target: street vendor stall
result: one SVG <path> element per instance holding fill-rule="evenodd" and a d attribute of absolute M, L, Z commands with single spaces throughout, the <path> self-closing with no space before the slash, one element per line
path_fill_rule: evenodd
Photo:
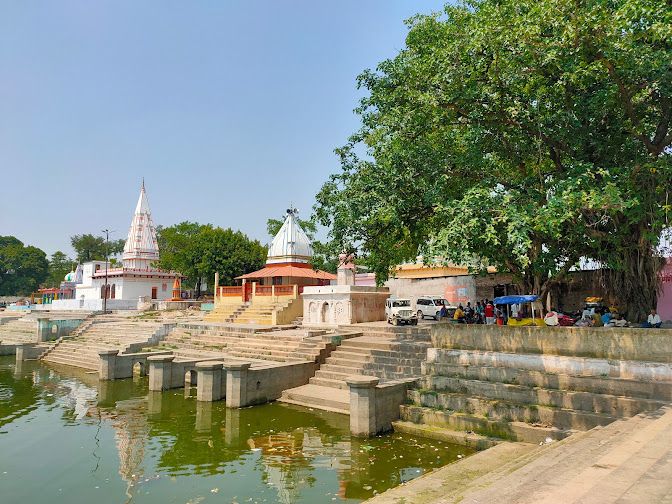
<path fill-rule="evenodd" d="M 533 303 L 539 299 L 539 296 L 535 295 L 509 295 L 497 297 L 492 301 L 496 305 L 505 305 L 507 308 L 507 325 L 514 326 L 522 326 L 545 325 L 543 319 L 535 317 L 535 311 Z M 511 317 L 511 306 L 516 305 L 519 307 L 519 311 L 523 304 L 527 304 L 530 303 L 532 317 Z"/>

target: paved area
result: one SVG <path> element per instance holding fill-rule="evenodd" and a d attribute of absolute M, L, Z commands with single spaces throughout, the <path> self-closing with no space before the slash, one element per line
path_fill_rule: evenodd
<path fill-rule="evenodd" d="M 406 504 L 417 503 L 450 504 L 454 503 L 469 504 L 644 504 L 657 503 L 672 504 L 672 407 L 665 407 L 655 412 L 642 414 L 585 432 L 578 433 L 562 441 L 534 448 L 520 443 L 505 443 L 438 470 L 368 501 L 372 504 Z"/>

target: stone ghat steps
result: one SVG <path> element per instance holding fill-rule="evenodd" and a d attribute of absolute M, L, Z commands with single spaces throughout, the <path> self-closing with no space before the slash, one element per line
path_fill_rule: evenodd
<path fill-rule="evenodd" d="M 33 319 L 20 318 L 15 320 L 10 321 L 4 324 L 0 325 L 0 341 L 6 343 L 34 343 L 37 339 L 37 322 Z"/>
<path fill-rule="evenodd" d="M 440 392 L 419 390 L 410 390 L 407 395 L 410 402 L 409 408 L 414 406 L 434 409 L 440 412 L 456 412 L 482 419 L 499 422 L 521 422 L 546 426 L 554 426 L 563 430 L 587 430 L 599 425 L 606 425 L 617 419 L 615 415 L 533 404 L 522 404 L 483 397 L 470 396 L 459 393 Z"/>
<path fill-rule="evenodd" d="M 644 411 L 655 410 L 665 405 L 665 401 L 642 398 L 620 396 L 612 394 L 542 388 L 522 385 L 439 376 L 429 376 L 425 381 L 426 391 L 418 391 L 422 395 L 435 395 L 440 399 L 444 394 L 453 393 L 471 397 L 477 397 L 520 404 L 527 404 L 582 411 L 601 413 L 618 417 L 629 417 Z M 446 403 L 441 405 L 447 408 Z"/>
<path fill-rule="evenodd" d="M 574 440 L 574 435 L 569 439 L 529 453 L 518 460 L 514 460 L 494 472 L 486 474 L 472 483 L 460 489 L 460 495 L 453 498 L 442 497 L 442 502 L 472 504 L 491 502 L 502 504 L 517 503 L 521 504 L 544 503 L 582 504 L 597 503 L 603 504 L 650 503 L 670 502 L 672 495 L 672 484 L 669 477 L 672 472 L 672 409 L 666 408 L 653 414 L 642 414 L 626 421 L 619 421 L 600 429 L 593 430 Z"/>
<path fill-rule="evenodd" d="M 155 333 L 162 327 L 162 323 L 154 322 L 140 322 L 123 319 L 100 323 L 95 323 L 86 329 L 80 334 L 74 337 L 61 339 L 57 345 L 41 358 L 46 362 L 50 362 L 93 370 L 98 370 L 100 361 L 98 353 L 104 350 L 118 350 L 123 353 L 133 346 L 149 345 Z"/>
<path fill-rule="evenodd" d="M 430 327 L 416 326 L 396 326 L 381 324 L 358 324 L 354 325 L 345 325 L 339 326 L 340 329 L 347 330 L 351 330 L 363 333 L 363 335 L 375 338 L 390 338 L 399 341 L 430 341 Z"/>
<path fill-rule="evenodd" d="M 371 367 L 351 367 L 333 366 L 330 364 L 323 364 L 313 377 L 310 379 L 310 383 L 318 385 L 326 386 L 343 389 L 347 389 L 346 378 L 353 375 L 376 376 L 380 378 L 382 383 L 388 380 L 392 380 L 416 377 L 420 375 L 420 367 L 391 367 L 387 366 Z"/>
<path fill-rule="evenodd" d="M 235 357 L 251 359 L 262 359 L 280 362 L 309 361 L 315 361 L 326 347 L 326 343 L 319 339 L 306 339 L 305 332 L 295 332 L 290 335 L 282 334 L 289 331 L 265 331 L 260 333 L 248 332 L 240 332 L 232 335 L 227 328 L 219 329 L 195 330 L 184 328 L 178 328 L 170 333 L 162 343 L 162 347 L 175 350 L 185 349 L 218 352 Z"/>
<path fill-rule="evenodd" d="M 257 333 L 251 332 L 240 332 L 226 330 L 222 331 L 215 330 L 197 331 L 179 328 L 172 330 L 168 337 L 172 338 L 176 338 L 180 337 L 185 338 L 216 342 L 223 339 L 228 340 L 239 340 L 241 339 L 252 340 L 256 339 L 265 341 L 284 342 L 300 342 L 305 341 L 306 335 L 303 333 L 282 334 L 290 331 L 266 331 Z"/>
<path fill-rule="evenodd" d="M 635 380 L 604 376 L 576 375 L 560 373 L 553 373 L 527 369 L 493 366 L 479 366 L 458 364 L 434 363 L 426 363 L 424 368 L 426 373 L 433 375 L 437 381 L 442 377 L 455 378 L 514 384 L 521 386 L 577 392 L 591 392 L 597 394 L 608 394 L 628 397 L 672 401 L 672 382 Z"/>
<path fill-rule="evenodd" d="M 543 442 L 548 438 L 555 440 L 560 440 L 570 435 L 575 431 L 555 427 L 551 427 L 506 419 L 496 420 L 454 411 L 443 411 L 433 408 L 414 405 L 400 405 L 400 421 L 432 427 L 438 430 L 442 429 L 452 431 L 456 431 L 461 434 L 469 434 L 474 433 L 492 439 L 530 442 L 535 443 Z"/>
<path fill-rule="evenodd" d="M 224 345 L 220 346 L 198 345 L 186 343 L 180 343 L 174 344 L 169 341 L 161 343 L 163 344 L 153 348 L 159 350 L 171 350 L 176 353 L 183 351 L 206 352 L 226 355 L 243 358 L 262 359 L 281 362 L 296 361 L 314 361 L 320 353 L 296 350 L 289 350 L 283 351 L 266 349 L 259 347 L 245 347 L 241 345 Z"/>
<path fill-rule="evenodd" d="M 349 391 L 309 384 L 283 391 L 282 395 L 279 400 L 281 402 L 298 405 L 309 408 L 319 409 L 344 414 L 349 414 L 350 404 Z"/>
<path fill-rule="evenodd" d="M 344 390 L 349 389 L 345 381 L 348 376 L 361 375 L 379 377 L 381 381 L 411 378 L 421 376 L 422 371 L 421 364 L 425 359 L 428 343 L 401 343 L 394 339 L 364 336 L 343 340 L 341 345 L 331 355 L 310 380 L 310 384 Z"/>

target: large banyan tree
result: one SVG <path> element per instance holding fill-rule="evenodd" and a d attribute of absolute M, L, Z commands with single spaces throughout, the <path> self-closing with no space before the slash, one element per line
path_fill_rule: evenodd
<path fill-rule="evenodd" d="M 664 0 L 474 0 L 455 6 L 446 6 L 444 12 L 411 18 L 405 47 L 398 55 L 359 76 L 358 84 L 369 92 L 357 110 L 363 125 L 338 152 L 343 171 L 332 176 L 319 192 L 315 209 L 318 220 L 329 227 L 333 248 L 357 249 L 381 280 L 386 278 L 394 265 L 418 255 L 469 265 L 476 271 L 490 265 L 512 273 L 525 291 L 544 295 L 584 257 L 598 261 L 603 267 L 606 286 L 633 319 L 641 319 L 656 302 L 661 262 L 657 249 L 671 208 L 669 193 L 672 171 L 672 4 Z"/>

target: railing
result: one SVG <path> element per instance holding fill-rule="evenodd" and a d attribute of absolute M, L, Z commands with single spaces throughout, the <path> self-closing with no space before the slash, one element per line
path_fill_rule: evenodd
<path fill-rule="evenodd" d="M 236 296 L 241 297 L 243 293 L 241 286 L 219 286 L 218 289 L 218 297 L 234 297 Z"/>
<path fill-rule="evenodd" d="M 274 286 L 270 286 L 256 285 L 255 289 L 254 287 L 254 292 L 256 296 L 269 296 L 273 295 L 273 290 Z"/>
<path fill-rule="evenodd" d="M 295 286 L 293 285 L 279 285 L 275 286 L 275 293 L 273 293 L 277 296 L 290 296 L 294 294 L 294 290 Z"/>

